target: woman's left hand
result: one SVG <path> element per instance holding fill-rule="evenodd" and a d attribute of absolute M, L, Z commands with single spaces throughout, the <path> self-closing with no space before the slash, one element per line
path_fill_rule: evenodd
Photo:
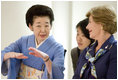
<path fill-rule="evenodd" d="M 48 58 L 49 56 L 45 53 L 41 51 L 36 49 L 36 48 L 31 47 L 28 49 L 33 51 L 34 52 L 29 52 L 30 55 L 34 55 L 34 56 L 42 58 L 44 60 Z"/>

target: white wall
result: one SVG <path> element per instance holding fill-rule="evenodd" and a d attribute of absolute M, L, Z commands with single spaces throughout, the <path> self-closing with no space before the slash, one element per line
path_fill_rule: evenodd
<path fill-rule="evenodd" d="M 2 1 L 1 4 L 1 49 L 4 49 L 4 47 L 8 46 L 10 43 L 18 39 L 22 36 L 25 35 L 32 34 L 32 33 L 27 27 L 25 21 L 25 14 L 28 8 L 35 4 L 42 4 L 50 6 L 53 9 L 55 18 L 53 25 L 51 34 L 53 34 L 55 38 L 59 43 L 63 44 L 64 48 L 68 50 L 67 51 L 65 58 L 65 66 L 66 68 L 64 72 L 65 74 L 65 79 L 71 79 L 73 75 L 73 71 L 71 58 L 70 55 L 70 51 L 72 48 L 77 46 L 76 41 L 76 31 L 75 27 L 77 23 L 81 20 L 85 18 L 85 15 L 89 9 L 95 6 L 105 4 L 112 5 L 117 11 L 117 2 L 113 2 L 103 1 L 99 2 L 87 1 L 41 1 L 37 2 L 33 1 L 26 1 L 24 2 L 18 1 L 12 2 L 14 1 L 7 2 L 9 1 Z M 117 39 L 116 33 L 115 36 Z"/>
<path fill-rule="evenodd" d="M 55 22 L 53 26 L 54 26 L 53 31 L 54 36 L 56 40 L 62 44 L 63 44 L 64 48 L 67 50 L 65 58 L 65 68 L 66 66 L 65 70 L 64 74 L 65 72 L 65 79 L 67 79 L 69 74 L 67 73 L 69 73 L 68 70 L 68 63 L 69 65 L 68 60 L 71 47 L 71 43 L 70 45 L 71 39 L 71 28 L 72 22 L 71 24 L 72 18 L 71 17 L 72 13 L 71 15 L 72 11 L 71 13 L 71 6 L 72 8 L 71 2 L 61 1 L 62 2 L 58 1 L 59 2 L 55 1 L 57 2 L 53 2 L 52 6 L 53 10 L 55 13 Z"/>

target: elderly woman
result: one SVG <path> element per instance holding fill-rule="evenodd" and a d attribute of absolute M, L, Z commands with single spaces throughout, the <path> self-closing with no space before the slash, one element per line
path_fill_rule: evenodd
<path fill-rule="evenodd" d="M 18 78 L 23 79 L 32 79 L 47 78 L 51 78 L 55 79 L 64 78 L 64 73 L 63 75 L 64 67 L 64 49 L 62 45 L 56 42 L 53 36 L 49 36 L 52 24 L 52 22 L 54 19 L 54 17 L 52 9 L 47 6 L 43 5 L 34 5 L 27 11 L 26 16 L 26 23 L 30 30 L 33 31 L 34 34 L 28 36 L 24 36 L 19 39 L 15 42 L 10 45 L 3 50 L 1 56 L 1 62 L 2 66 L 1 70 L 3 75 L 7 75 L 8 73 L 8 78 L 10 79 L 14 79 Z"/>
<path fill-rule="evenodd" d="M 75 78 L 88 79 L 94 78 L 101 79 L 112 79 L 110 78 L 116 79 L 117 77 L 117 42 L 114 38 L 113 33 L 115 33 L 117 29 L 116 15 L 114 11 L 110 7 L 106 6 L 100 6 L 92 8 L 87 14 L 88 19 L 89 17 L 89 23 L 86 28 L 89 30 L 90 38 L 97 40 L 89 46 L 89 47 L 84 50 L 82 54 L 80 54 L 80 56 L 77 67 L 76 71 L 73 77 L 75 80 Z"/>
<path fill-rule="evenodd" d="M 86 28 L 86 26 L 87 26 L 89 21 L 88 18 L 85 19 L 79 22 L 76 26 L 77 33 L 76 38 L 76 42 L 77 40 L 78 47 L 73 48 L 71 51 L 71 55 L 73 66 L 74 73 L 75 71 L 77 66 L 77 62 L 79 58 L 80 54 L 80 52 L 81 54 L 83 50 L 93 42 L 93 38 L 92 40 L 89 36 L 89 32 Z"/>

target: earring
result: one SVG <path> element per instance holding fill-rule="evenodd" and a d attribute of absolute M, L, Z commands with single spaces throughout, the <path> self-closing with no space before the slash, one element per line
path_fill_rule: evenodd
<path fill-rule="evenodd" d="M 101 27 L 101 30 L 103 30 L 103 27 Z"/>

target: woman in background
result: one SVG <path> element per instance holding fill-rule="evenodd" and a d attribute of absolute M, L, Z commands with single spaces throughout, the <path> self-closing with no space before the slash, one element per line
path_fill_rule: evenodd
<path fill-rule="evenodd" d="M 113 34 L 117 31 L 117 23 L 116 18 L 117 18 L 115 13 L 111 7 L 107 6 L 99 6 L 91 9 L 86 15 L 89 19 L 89 23 L 86 28 L 89 30 L 90 38 L 97 40 L 89 46 L 89 47 L 84 50 L 80 56 L 76 71 L 73 77 L 75 79 L 93 79 L 117 79 L 117 42 L 114 38 Z"/>
<path fill-rule="evenodd" d="M 90 39 L 89 35 L 89 31 L 86 29 L 86 25 L 87 27 L 89 20 L 88 22 L 88 18 L 85 19 L 79 22 L 76 26 L 77 33 L 76 38 L 76 42 L 77 40 L 78 47 L 73 48 L 71 51 L 71 56 L 73 65 L 73 69 L 75 73 L 75 71 L 77 66 L 77 62 L 80 54 L 86 47 L 90 45 L 93 41 L 94 40 Z"/>

